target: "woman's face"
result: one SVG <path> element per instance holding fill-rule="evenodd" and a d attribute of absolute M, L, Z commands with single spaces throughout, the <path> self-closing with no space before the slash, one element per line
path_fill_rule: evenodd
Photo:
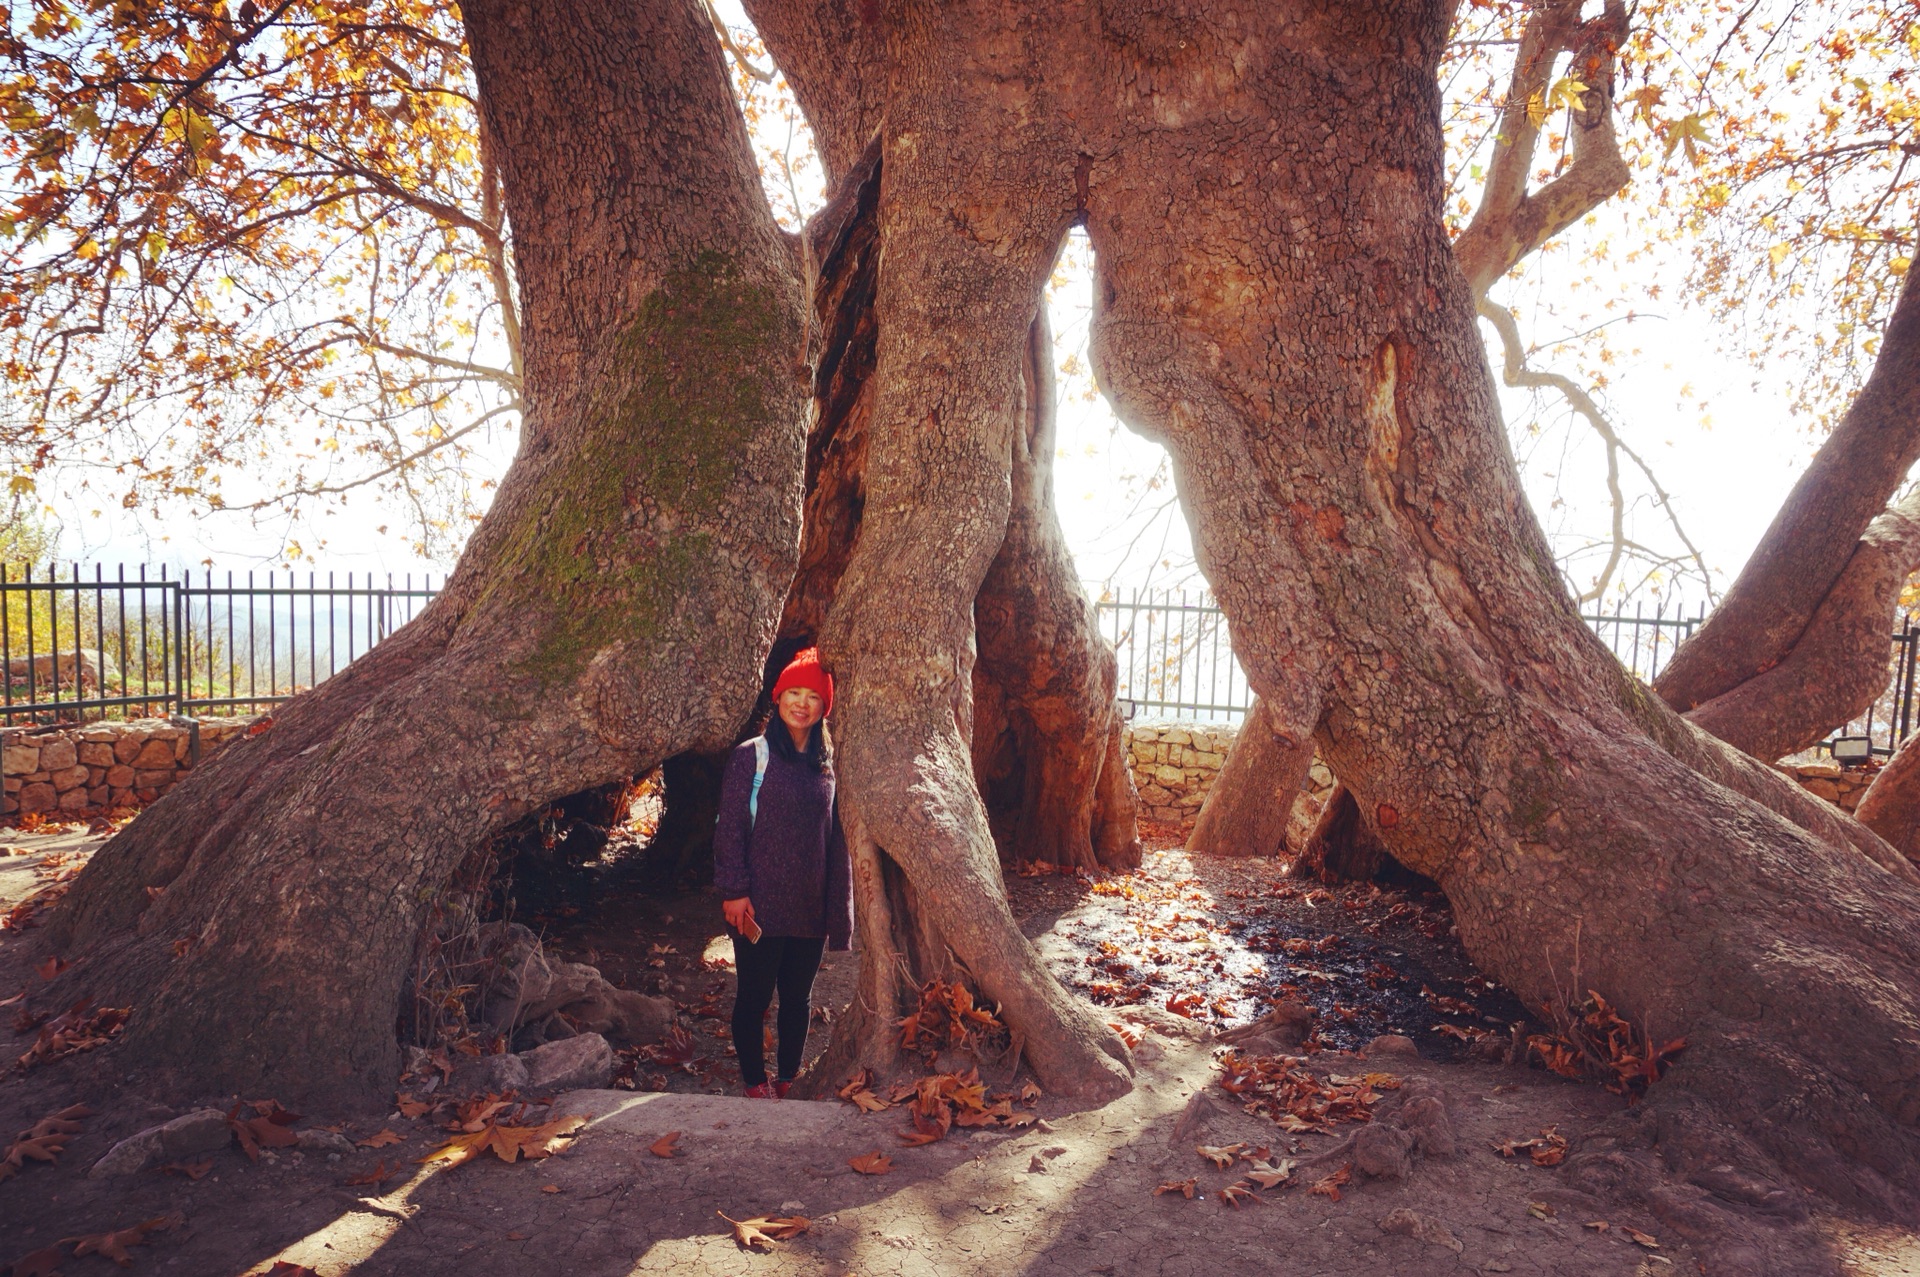
<path fill-rule="evenodd" d="M 820 694 L 811 688 L 791 687 L 782 692 L 778 704 L 778 710 L 781 720 L 797 731 L 809 729 L 823 717 L 824 701 Z"/>

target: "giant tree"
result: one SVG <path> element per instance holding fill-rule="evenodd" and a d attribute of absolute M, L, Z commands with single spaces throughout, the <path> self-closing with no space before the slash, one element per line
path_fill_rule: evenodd
<path fill-rule="evenodd" d="M 430 906 L 461 862 L 503 826 L 551 799 L 633 774 L 684 748 L 727 744 L 749 709 L 797 550 L 804 383 L 796 371 L 802 307 L 798 263 L 772 220 L 711 28 L 699 8 L 679 0 L 538 7 L 478 0 L 463 6 L 486 125 L 497 149 L 523 304 L 526 429 L 519 457 L 443 593 L 412 623 L 342 674 L 284 707 L 266 732 L 233 746 L 100 851 L 57 913 L 48 940 L 78 959 L 63 981 L 133 1010 L 124 1050 L 172 1087 L 371 1097 L 391 1083 L 399 1061 L 393 1029 L 401 987 Z"/>

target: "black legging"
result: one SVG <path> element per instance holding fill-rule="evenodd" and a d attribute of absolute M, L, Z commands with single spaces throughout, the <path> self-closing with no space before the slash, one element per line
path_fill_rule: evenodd
<path fill-rule="evenodd" d="M 777 988 L 780 997 L 777 1017 L 779 1078 L 792 1079 L 802 1063 L 810 1016 L 810 993 L 826 943 L 825 939 L 765 936 L 755 944 L 736 934 L 734 947 L 738 984 L 730 1025 L 743 1083 L 750 1088 L 766 1083 L 762 1025 Z"/>

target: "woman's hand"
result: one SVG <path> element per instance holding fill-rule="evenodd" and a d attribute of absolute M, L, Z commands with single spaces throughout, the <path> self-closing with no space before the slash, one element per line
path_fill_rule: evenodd
<path fill-rule="evenodd" d="M 741 897 L 723 901 L 723 911 L 726 922 L 737 931 L 745 933 L 754 917 L 754 912 L 750 897 Z"/>

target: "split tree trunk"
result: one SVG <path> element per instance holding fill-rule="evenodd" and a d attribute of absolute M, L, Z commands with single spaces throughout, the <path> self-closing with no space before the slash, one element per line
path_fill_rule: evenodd
<path fill-rule="evenodd" d="M 1043 313 L 1030 326 L 1023 365 L 1022 417 L 1013 434 L 1010 507 L 1005 536 L 974 602 L 978 660 L 973 671 L 973 767 L 1003 861 L 1040 861 L 1086 869 L 1136 868 L 1141 861 L 1136 800 L 1124 743 L 1124 725 L 1116 707 L 1117 661 L 1111 645 L 1099 634 L 1094 610 L 1078 583 L 1052 501 L 1056 419 L 1052 335 Z"/>
<path fill-rule="evenodd" d="M 388 1091 L 397 1072 L 396 1007 L 429 907 L 459 862 L 494 833 L 551 799 L 634 774 L 683 749 L 724 747 L 745 715 L 792 569 L 797 538 L 804 386 L 794 375 L 801 333 L 796 262 L 771 219 L 712 29 L 692 0 L 525 4 L 468 0 L 464 8 L 486 124 L 500 160 L 524 310 L 526 405 L 521 451 L 444 593 L 411 624 L 342 673 L 276 712 L 271 731 L 228 748 L 100 851 L 55 916 L 47 941 L 78 961 L 51 996 L 77 985 L 102 1002 L 135 1007 L 119 1054 L 173 1093 L 267 1093 L 308 1103 L 373 1099 Z"/>
<path fill-rule="evenodd" d="M 1286 837 L 1293 805 L 1305 782 L 1316 749 L 1310 733 L 1293 740 L 1281 736 L 1268 721 L 1264 702 L 1257 698 L 1246 715 L 1185 845 L 1190 852 L 1247 856 L 1280 856 L 1289 850 Z"/>
<path fill-rule="evenodd" d="M 1703 726 L 1757 757 L 1770 760 L 1811 744 L 1864 710 L 1886 686 L 1889 622 L 1900 586 L 1920 562 L 1920 532 L 1913 503 L 1887 507 L 1920 454 L 1920 290 L 1910 276 L 1902 287 L 1870 378 L 1796 485 L 1726 597 L 1654 681 L 1655 692 Z"/>

